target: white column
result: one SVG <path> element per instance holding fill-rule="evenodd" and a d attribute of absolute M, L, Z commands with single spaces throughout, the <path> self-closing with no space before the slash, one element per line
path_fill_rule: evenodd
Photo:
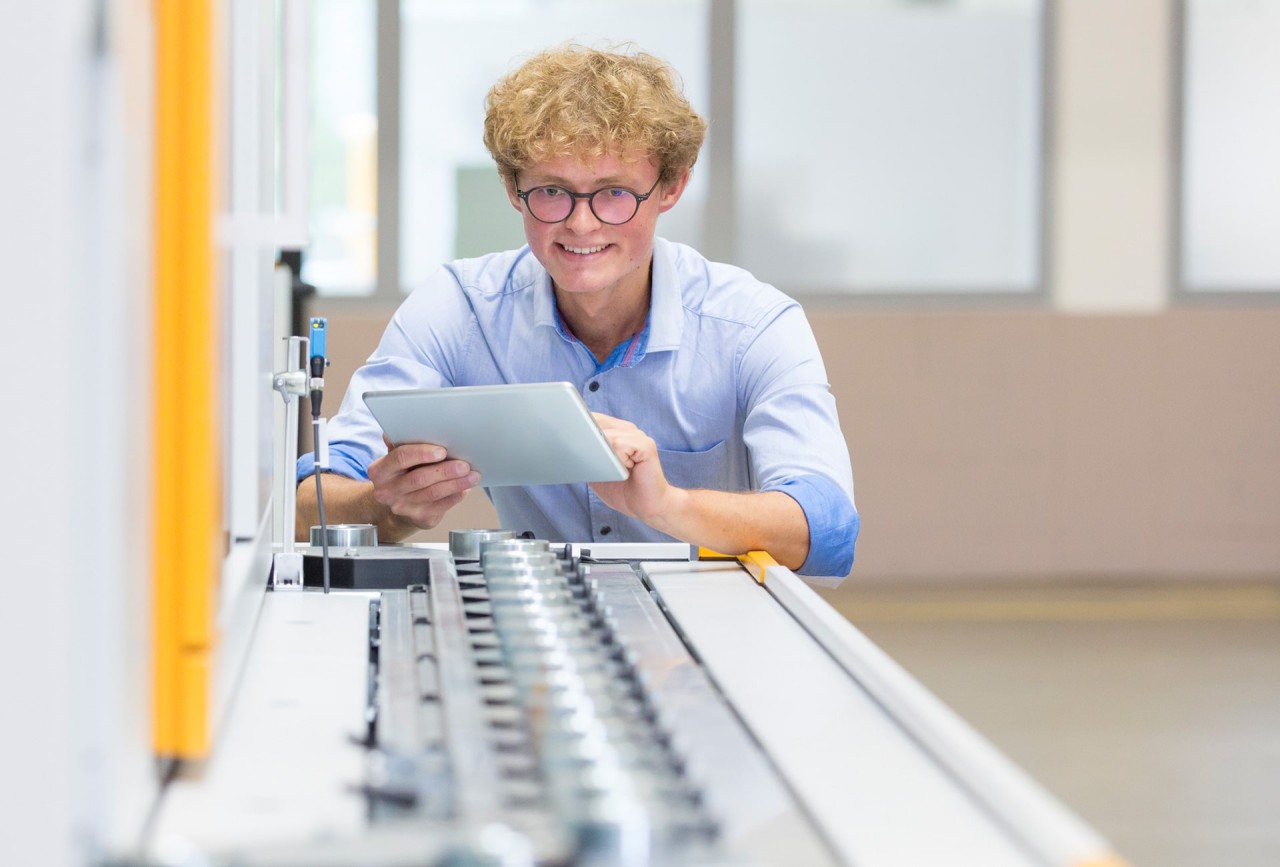
<path fill-rule="evenodd" d="M 1171 287 L 1173 142 L 1171 120 L 1175 84 L 1172 59 L 1173 0 L 1066 0 L 1052 4 L 1052 140 L 1050 285 L 1055 308 L 1065 312 L 1144 312 L 1165 308 Z"/>
<path fill-rule="evenodd" d="M 0 262 L 4 263 L 0 347 L 0 451 L 5 463 L 0 489 L 0 525 L 6 534 L 0 630 L 0 864 L 81 865 L 122 853 L 137 840 L 156 788 L 148 750 L 150 733 L 148 482 L 149 212 L 149 106 L 150 8 L 146 0 L 80 2 L 30 5 L 0 25 L 0 105 Z"/>
<path fill-rule="evenodd" d="M 86 4 L 37 4 L 7 13 L 0 35 L 0 114 L 5 132 L 0 141 L 0 257 L 5 269 L 3 328 L 0 351 L 3 410 L 0 449 L 4 462 L 0 515 L 7 538 L 4 567 L 4 598 L 0 608 L 0 763 L 0 860 L 3 864 L 74 864 L 71 811 L 74 752 L 70 674 L 74 661 L 72 628 L 68 616 L 77 557 L 68 508 L 79 494 L 76 451 L 85 445 L 79 434 L 91 425 L 78 399 L 93 380 L 88 362 L 74 342 L 79 246 L 85 235 L 82 213 L 75 205 L 86 143 L 80 110 L 88 106 L 84 87 L 87 63 Z"/>

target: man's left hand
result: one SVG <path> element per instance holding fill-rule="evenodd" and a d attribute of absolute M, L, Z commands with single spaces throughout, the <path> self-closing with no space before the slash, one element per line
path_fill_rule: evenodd
<path fill-rule="evenodd" d="M 612 448 L 631 475 L 625 482 L 596 482 L 590 486 L 609 507 L 638 519 L 669 536 L 730 555 L 753 550 L 767 550 L 778 562 L 795 570 L 805 562 L 810 544 L 807 517 L 797 501 L 781 491 L 749 492 L 728 492 L 704 489 L 685 489 L 669 484 L 662 469 L 655 442 L 632 423 L 601 414 L 593 414 Z"/>
<path fill-rule="evenodd" d="M 655 442 L 633 423 L 598 413 L 592 413 L 616 455 L 629 472 L 629 477 L 626 481 L 593 483 L 591 487 L 608 506 L 653 526 L 661 525 L 664 517 L 670 514 L 674 500 L 684 492 L 668 483 L 662 469 Z"/>

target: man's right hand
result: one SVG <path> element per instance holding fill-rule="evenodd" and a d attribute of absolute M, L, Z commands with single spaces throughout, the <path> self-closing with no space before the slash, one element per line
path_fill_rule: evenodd
<path fill-rule="evenodd" d="M 373 496 L 376 502 L 387 509 L 397 522 L 424 529 L 435 527 L 450 509 L 462 501 L 467 491 L 479 484 L 481 476 L 464 461 L 447 458 L 446 450 L 437 444 L 412 443 L 395 446 L 388 441 L 388 453 L 369 465 L 368 476 L 373 485 Z"/>

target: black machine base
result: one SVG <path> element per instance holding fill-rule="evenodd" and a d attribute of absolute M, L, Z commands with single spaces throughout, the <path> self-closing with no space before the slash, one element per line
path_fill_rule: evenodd
<path fill-rule="evenodd" d="M 448 558 L 448 553 L 426 549 L 393 545 L 367 547 L 343 548 L 331 546 L 329 554 L 330 566 L 330 589 L 361 590 L 403 589 L 411 585 L 425 585 L 430 583 L 430 575 L 433 559 Z M 322 554 L 319 546 L 305 549 L 303 556 L 303 578 L 305 587 L 323 588 L 324 584 Z"/>

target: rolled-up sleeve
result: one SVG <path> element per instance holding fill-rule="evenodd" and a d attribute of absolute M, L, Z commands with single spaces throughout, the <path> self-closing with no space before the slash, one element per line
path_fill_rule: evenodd
<path fill-rule="evenodd" d="M 738 365 L 744 416 L 744 436 L 757 489 L 782 491 L 795 499 L 806 515 L 810 539 L 808 558 L 798 571 L 803 575 L 845 577 L 853 564 L 860 521 L 855 504 L 851 463 L 820 353 L 808 323 L 799 305 L 789 301 L 767 312 L 741 348 Z"/>
<path fill-rule="evenodd" d="M 472 317 L 457 285 L 448 271 L 441 269 L 428 284 L 411 295 L 393 316 L 374 353 L 352 376 L 338 413 L 328 423 L 331 472 L 367 481 L 369 464 L 386 453 L 381 427 L 365 405 L 363 394 L 372 391 L 412 388 L 433 388 L 452 384 L 441 371 L 447 371 L 449 354 L 455 348 L 439 346 L 440 334 L 451 340 L 465 340 L 471 333 Z M 300 456 L 296 466 L 298 481 L 314 473 L 314 455 Z M 426 323 L 415 329 L 408 323 Z"/>
<path fill-rule="evenodd" d="M 854 562 L 856 541 L 860 526 L 860 518 L 847 494 L 828 478 L 814 475 L 793 479 L 773 489 L 793 497 L 804 511 L 809 528 L 810 542 L 808 556 L 798 571 L 802 575 L 844 577 L 850 571 Z"/>
<path fill-rule="evenodd" d="M 329 472 L 363 481 L 368 481 L 368 466 L 375 459 L 363 445 L 358 443 L 344 443 L 343 445 L 331 446 L 329 454 Z M 297 463 L 297 482 L 301 481 L 315 472 L 315 458 L 313 453 L 308 453 L 299 457 Z"/>

